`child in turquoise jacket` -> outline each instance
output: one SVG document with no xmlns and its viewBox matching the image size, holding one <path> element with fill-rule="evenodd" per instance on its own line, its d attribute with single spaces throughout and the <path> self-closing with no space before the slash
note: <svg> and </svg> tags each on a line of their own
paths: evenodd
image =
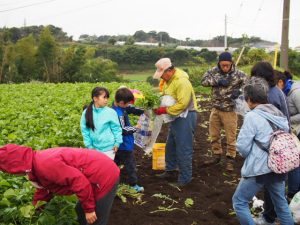
<svg viewBox="0 0 300 225">
<path fill-rule="evenodd" d="M 112 159 L 114 159 L 116 151 L 118 150 L 120 144 L 123 142 L 122 137 L 122 129 L 116 112 L 112 109 L 107 106 L 109 95 L 108 90 L 102 87 L 97 87 L 92 90 L 92 101 L 87 108 L 83 111 L 80 124 L 85 147 L 90 149 L 94 149 L 98 150 L 102 152 Z"/>
</svg>

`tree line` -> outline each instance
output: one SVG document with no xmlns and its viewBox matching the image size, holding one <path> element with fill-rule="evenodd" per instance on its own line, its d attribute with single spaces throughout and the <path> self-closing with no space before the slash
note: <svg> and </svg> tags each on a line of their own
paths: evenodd
<svg viewBox="0 0 300 225">
<path fill-rule="evenodd" d="M 12 82 L 17 83 L 33 81 L 33 80 L 47 82 L 91 82 L 120 80 L 117 76 L 117 64 L 111 60 L 98 57 L 98 58 L 93 57 L 95 56 L 94 50 L 86 47 L 71 44 L 67 47 L 58 42 L 51 33 L 51 27 L 44 27 L 39 35 L 35 38 L 33 34 L 31 34 L 18 40 L 14 43 L 12 40 L 8 39 L 5 32 L 0 32 L 0 83 L 8 83 Z"/>
<path fill-rule="evenodd" d="M 18 39 L 7 30 L 0 30 L 0 83 L 14 83 L 29 82 L 33 80 L 47 82 L 87 82 L 110 81 L 122 81 L 118 74 L 120 69 L 149 69 L 154 67 L 153 65 L 159 58 L 166 57 L 172 58 L 175 66 L 185 66 L 205 67 L 208 65 L 215 65 L 217 60 L 217 52 L 211 51 L 204 49 L 200 51 L 192 50 L 178 49 L 174 46 L 139 46 L 129 43 L 123 46 L 117 46 L 108 43 L 94 44 L 84 44 L 76 42 L 72 42 L 65 36 L 62 41 L 61 37 L 67 35 L 59 29 L 53 29 L 53 26 L 43 27 L 38 33 L 31 33 L 26 36 L 22 36 Z M 251 49 L 247 47 L 238 65 L 250 65 L 262 60 L 273 61 L 273 53 L 268 53 L 261 49 Z M 289 65 L 293 73 L 300 74 L 300 53 L 293 51 L 289 51 Z M 237 59 L 240 49 L 234 53 L 234 58 Z M 191 76 L 198 80 L 198 75 L 194 72 Z"/>
</svg>

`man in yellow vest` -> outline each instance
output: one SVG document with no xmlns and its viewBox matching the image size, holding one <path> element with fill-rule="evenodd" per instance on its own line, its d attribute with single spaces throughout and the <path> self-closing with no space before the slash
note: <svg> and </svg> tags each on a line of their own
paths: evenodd
<svg viewBox="0 0 300 225">
<path fill-rule="evenodd" d="M 158 177 L 168 179 L 173 178 L 177 173 L 177 169 L 179 173 L 177 186 L 184 186 L 192 180 L 192 166 L 193 148 L 194 132 L 196 127 L 197 117 L 197 106 L 195 94 L 187 73 L 174 66 L 169 58 L 163 58 L 158 60 L 155 65 L 157 69 L 153 77 L 155 79 L 163 79 L 165 83 L 162 90 L 162 94 L 171 96 L 177 101 L 174 105 L 167 107 L 160 107 L 154 111 L 157 115 L 168 114 L 176 117 L 176 119 L 170 123 L 169 132 L 166 145 L 166 153 L 165 157 L 166 165 L 166 171 L 163 173 L 158 175 Z"/>
</svg>

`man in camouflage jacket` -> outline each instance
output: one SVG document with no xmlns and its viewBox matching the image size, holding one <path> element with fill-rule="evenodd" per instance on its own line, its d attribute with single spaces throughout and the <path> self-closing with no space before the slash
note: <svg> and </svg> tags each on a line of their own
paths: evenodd
<svg viewBox="0 0 300 225">
<path fill-rule="evenodd" d="M 201 82 L 204 87 L 212 87 L 212 99 L 213 107 L 210 115 L 209 126 L 209 132 L 212 146 L 213 158 L 204 162 L 207 165 L 220 163 L 222 153 L 223 153 L 221 145 L 221 128 L 223 127 L 225 131 L 227 147 L 227 152 L 226 154 L 227 158 L 226 169 L 230 171 L 234 169 L 234 160 L 236 156 L 236 140 L 237 120 L 237 116 L 234 110 L 234 99 L 240 95 L 240 90 L 247 78 L 245 73 L 236 69 L 229 52 L 224 52 L 220 54 L 219 59 L 218 66 L 213 68 L 205 73 Z"/>
</svg>

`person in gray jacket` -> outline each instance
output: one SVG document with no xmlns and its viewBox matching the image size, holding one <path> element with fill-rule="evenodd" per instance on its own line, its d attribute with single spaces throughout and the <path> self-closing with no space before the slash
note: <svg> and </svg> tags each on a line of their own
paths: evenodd
<svg viewBox="0 0 300 225">
<path fill-rule="evenodd" d="M 272 134 L 273 130 L 268 121 L 270 121 L 279 128 L 286 131 L 289 131 L 289 124 L 287 119 L 280 110 L 279 110 L 273 105 L 268 103 L 268 96 L 269 86 L 264 79 L 256 77 L 252 77 L 246 84 L 244 88 L 244 93 L 245 99 L 251 111 L 247 113 L 237 139 L 237 150 L 245 160 L 241 172 L 242 177 L 232 199 L 233 203 L 233 207 L 241 225 L 254 225 L 255 223 L 252 217 L 249 207 L 249 203 L 257 192 L 261 190 L 265 187 L 269 193 L 281 225 L 294 225 L 292 215 L 285 197 L 285 174 L 277 174 L 271 171 L 268 165 L 268 153 L 260 148 L 256 143 L 256 141 L 260 142 L 264 147 L 269 146 L 270 140 L 270 135 Z"/>
<path fill-rule="evenodd" d="M 265 61 L 262 61 L 257 63 L 252 67 L 251 72 L 251 77 L 258 77 L 262 78 L 267 82 L 269 86 L 268 99 L 268 103 L 273 105 L 283 113 L 287 118 L 290 122 L 289 113 L 286 97 L 282 90 L 278 87 L 277 87 L 274 75 L 274 70 L 271 64 Z M 274 207 L 270 195 L 266 189 L 264 191 L 264 212 L 254 219 L 255 223 L 258 225 L 275 225 L 275 220 L 277 216 L 274 210 Z"/>
<path fill-rule="evenodd" d="M 275 71 L 275 79 L 277 83 L 277 86 L 284 92 L 287 97 L 287 102 L 290 115 L 291 126 L 293 131 L 294 131 L 300 141 L 300 82 L 293 81 L 291 73 L 290 73 L 286 71 L 285 72 Z M 292 199 L 295 194 L 299 191 L 300 191 L 300 167 L 299 167 L 294 170 L 288 173 L 288 195 L 287 193 L 288 198 Z"/>
</svg>

